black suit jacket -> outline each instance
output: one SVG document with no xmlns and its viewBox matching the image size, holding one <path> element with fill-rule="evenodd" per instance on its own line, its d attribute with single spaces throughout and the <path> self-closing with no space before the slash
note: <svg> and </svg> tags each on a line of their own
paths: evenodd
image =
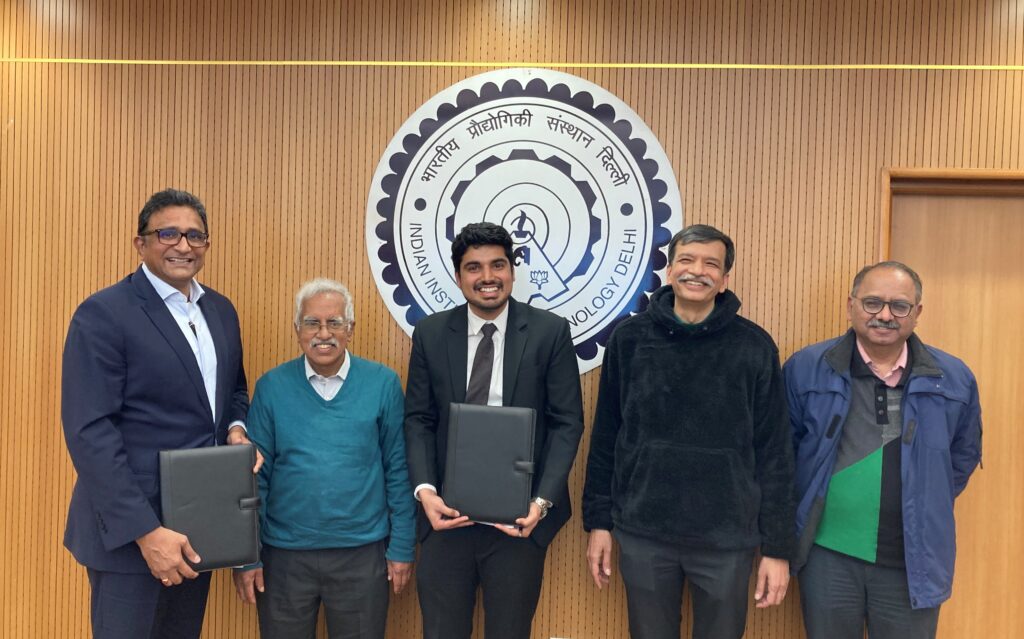
<svg viewBox="0 0 1024 639">
<path fill-rule="evenodd" d="M 89 297 L 77 309 L 71 321 L 63 355 L 61 416 L 68 449 L 78 475 L 70 505 L 64 542 L 79 562 L 97 570 L 127 573 L 150 572 L 134 540 L 160 525 L 159 450 L 204 447 L 225 441 L 229 423 L 245 419 L 249 404 L 237 313 L 229 300 L 207 287 L 198 303 L 209 328 L 217 355 L 217 382 L 216 405 L 212 411 L 196 358 L 180 328 L 141 268 L 120 282 Z"/>
<path fill-rule="evenodd" d="M 537 412 L 534 458 L 536 462 L 532 494 L 550 500 L 554 504 L 547 517 L 540 522 L 530 537 L 545 547 L 572 515 L 567 481 L 583 430 L 583 416 L 578 366 L 568 323 L 556 315 L 510 299 L 503 358 L 503 403 L 507 406 L 533 407 Z M 413 487 L 427 482 L 442 490 L 447 447 L 447 432 L 450 403 L 465 401 L 467 378 L 468 307 L 464 304 L 454 309 L 437 313 L 421 320 L 414 330 L 406 394 L 405 433 L 410 479 Z M 432 530 L 421 506 L 419 512 L 419 539 L 423 539 Z"/>
</svg>

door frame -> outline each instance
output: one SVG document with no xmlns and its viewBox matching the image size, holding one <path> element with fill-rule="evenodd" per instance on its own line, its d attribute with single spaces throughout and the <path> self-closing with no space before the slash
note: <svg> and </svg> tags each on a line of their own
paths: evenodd
<svg viewBox="0 0 1024 639">
<path fill-rule="evenodd" d="M 891 251 L 892 199 L 894 194 L 999 195 L 1024 195 L 1024 171 L 992 169 L 936 168 L 883 167 L 881 174 L 881 216 L 879 228 L 879 262 L 890 259 Z"/>
</svg>

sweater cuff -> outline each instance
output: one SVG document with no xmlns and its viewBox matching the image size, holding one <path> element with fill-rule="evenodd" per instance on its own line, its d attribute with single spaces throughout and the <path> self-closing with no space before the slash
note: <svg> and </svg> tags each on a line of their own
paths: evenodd
<svg viewBox="0 0 1024 639">
<path fill-rule="evenodd" d="M 765 541 L 761 546 L 760 551 L 762 556 L 790 561 L 792 561 L 794 554 L 793 543 L 775 543 Z"/>
<path fill-rule="evenodd" d="M 385 556 L 386 560 L 404 563 L 412 563 L 415 559 L 415 551 L 404 552 L 402 551 L 397 551 L 390 547 L 385 550 Z"/>
<path fill-rule="evenodd" d="M 236 572 L 245 572 L 264 567 L 262 561 L 258 561 L 254 563 L 236 567 L 232 568 Z"/>
<path fill-rule="evenodd" d="M 585 532 L 590 532 L 596 529 L 610 531 L 614 529 L 614 524 L 610 515 L 604 515 L 600 516 L 592 514 L 588 516 L 584 517 L 583 526 Z"/>
</svg>

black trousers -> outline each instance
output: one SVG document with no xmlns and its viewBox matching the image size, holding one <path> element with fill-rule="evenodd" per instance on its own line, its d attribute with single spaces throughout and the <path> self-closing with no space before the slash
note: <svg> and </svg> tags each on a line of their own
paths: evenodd
<svg viewBox="0 0 1024 639">
<path fill-rule="evenodd" d="M 483 591 L 485 639 L 528 639 L 541 588 L 546 550 L 530 539 L 513 538 L 489 525 L 477 524 L 469 527 L 445 531 L 431 531 L 423 541 L 417 571 L 417 589 L 422 612 L 425 639 L 469 639 L 472 632 L 472 620 L 478 586 Z"/>
<path fill-rule="evenodd" d="M 808 639 L 862 639 L 866 624 L 869 639 L 931 639 L 936 636 L 939 608 L 911 609 L 906 569 L 874 565 L 815 545 L 811 550 L 806 564 L 799 574 L 802 608 Z"/>
<path fill-rule="evenodd" d="M 317 617 L 320 606 L 324 606 L 328 634 L 331 639 L 384 639 L 389 599 L 389 586 L 385 556 L 384 540 L 358 547 L 315 550 L 288 550 L 264 545 L 261 556 L 263 562 L 265 593 L 256 592 L 260 635 L 266 639 L 314 639 L 316 632 Z"/>
<path fill-rule="evenodd" d="M 126 574 L 87 569 L 91 590 L 91 615 L 93 638 L 101 639 L 197 639 L 201 633 L 209 588 L 211 572 L 202 573 L 194 580 L 184 580 L 180 585 L 166 587 L 150 574 Z"/>
<path fill-rule="evenodd" d="M 620 545 L 620 568 L 626 591 L 631 639 L 680 639 L 682 594 L 685 581 L 689 579 L 693 606 L 693 639 L 741 639 L 745 628 L 750 576 L 755 550 L 723 551 L 670 544 L 637 536 L 616 530 L 614 534 Z"/>
</svg>

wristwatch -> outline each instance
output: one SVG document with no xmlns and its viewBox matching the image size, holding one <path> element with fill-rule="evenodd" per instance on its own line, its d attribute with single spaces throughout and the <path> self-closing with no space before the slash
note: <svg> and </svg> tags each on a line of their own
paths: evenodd
<svg viewBox="0 0 1024 639">
<path fill-rule="evenodd" d="M 553 503 L 541 497 L 537 497 L 532 500 L 532 503 L 537 505 L 540 509 L 540 519 L 544 519 L 547 515 L 549 510 L 553 505 Z"/>
</svg>

